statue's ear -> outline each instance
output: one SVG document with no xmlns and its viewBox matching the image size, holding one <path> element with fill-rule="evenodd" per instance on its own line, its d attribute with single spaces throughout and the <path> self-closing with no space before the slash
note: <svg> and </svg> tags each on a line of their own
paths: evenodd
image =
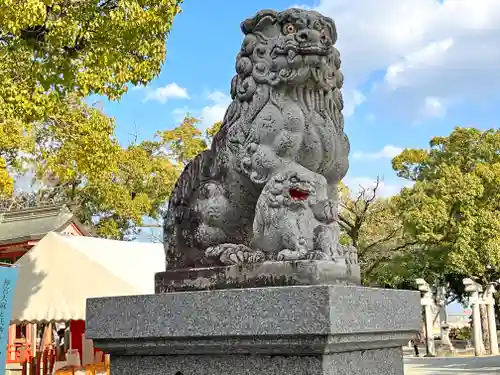
<svg viewBox="0 0 500 375">
<path fill-rule="evenodd" d="M 254 34 L 261 38 L 268 39 L 273 38 L 279 36 L 281 29 L 279 25 L 277 16 L 277 12 L 270 10 L 264 10 L 259 12 L 252 18 L 250 18 L 242 22 L 241 27 L 242 30 L 245 35 Z"/>
<path fill-rule="evenodd" d="M 332 39 L 333 44 L 335 44 L 337 40 L 337 32 L 336 27 L 334 22 L 331 18 L 327 17 L 323 17 L 323 21 L 329 31 L 330 35 Z"/>
</svg>

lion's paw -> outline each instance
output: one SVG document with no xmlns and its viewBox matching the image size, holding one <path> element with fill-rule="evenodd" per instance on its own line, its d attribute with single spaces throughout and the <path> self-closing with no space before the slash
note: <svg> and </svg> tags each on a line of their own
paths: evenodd
<svg viewBox="0 0 500 375">
<path fill-rule="evenodd" d="M 315 216 L 317 220 L 323 223 L 328 224 L 338 220 L 338 203 L 330 199 L 326 199 L 319 202 L 315 204 L 312 208 Z"/>
<path fill-rule="evenodd" d="M 255 263 L 262 262 L 266 256 L 262 252 L 253 250 L 246 246 L 241 244 L 234 244 L 226 243 L 207 248 L 205 252 L 207 257 L 218 257 L 221 263 L 225 265 L 231 265 L 249 263 Z"/>
<path fill-rule="evenodd" d="M 293 250 L 285 249 L 280 251 L 277 255 L 277 260 L 280 261 L 286 261 L 301 260 L 306 259 L 307 252 L 304 250 L 299 250 L 295 251 Z"/>
<path fill-rule="evenodd" d="M 332 258 L 329 254 L 322 251 L 312 251 L 307 254 L 307 259 L 312 260 L 332 260 Z"/>
</svg>

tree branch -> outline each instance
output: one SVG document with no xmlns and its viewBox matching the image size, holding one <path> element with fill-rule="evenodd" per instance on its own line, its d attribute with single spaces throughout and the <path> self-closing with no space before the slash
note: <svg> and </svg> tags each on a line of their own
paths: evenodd
<svg viewBox="0 0 500 375">
<path fill-rule="evenodd" d="M 401 228 L 396 228 L 387 235 L 365 247 L 364 250 L 365 251 L 369 250 L 374 247 L 381 244 L 382 243 L 388 241 L 394 237 Z"/>
<path fill-rule="evenodd" d="M 349 232 L 354 225 L 354 224 L 349 221 L 347 217 L 346 217 L 341 213 L 339 213 L 339 225 L 345 230 Z"/>
<path fill-rule="evenodd" d="M 391 260 L 395 254 L 397 252 L 404 249 L 409 246 L 414 245 L 418 242 L 415 241 L 414 242 L 402 244 L 390 250 L 390 254 L 384 256 L 374 261 L 374 262 L 371 266 L 366 269 L 365 269 L 363 273 L 365 277 L 371 273 L 377 267 L 381 264 L 381 263 L 386 262 Z"/>
</svg>

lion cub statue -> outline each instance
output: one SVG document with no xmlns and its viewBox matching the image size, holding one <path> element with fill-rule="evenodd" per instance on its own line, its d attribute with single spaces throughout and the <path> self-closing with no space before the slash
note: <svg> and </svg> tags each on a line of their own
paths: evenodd
<svg viewBox="0 0 500 375">
<path fill-rule="evenodd" d="M 277 173 L 267 182 L 257 202 L 253 230 L 253 239 L 252 248 L 262 251 L 268 260 L 303 260 L 307 259 L 328 260 L 335 260 L 342 257 L 339 251 L 338 203 L 327 198 L 327 183 L 324 177 L 297 164 L 291 165 Z"/>
</svg>

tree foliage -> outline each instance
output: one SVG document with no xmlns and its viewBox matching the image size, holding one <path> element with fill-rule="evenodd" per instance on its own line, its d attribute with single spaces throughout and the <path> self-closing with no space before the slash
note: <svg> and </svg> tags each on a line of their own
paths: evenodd
<svg viewBox="0 0 500 375">
<path fill-rule="evenodd" d="M 157 134 L 162 140 L 166 147 L 177 162 L 183 166 L 186 164 L 201 152 L 207 148 L 207 139 L 203 137 L 202 133 L 197 126 L 199 124 L 200 120 L 190 115 L 187 115 L 181 125 L 172 130 L 159 131 Z"/>
<path fill-rule="evenodd" d="M 95 223 L 99 236 L 121 239 L 137 232 L 145 217 L 158 219 L 163 205 L 167 200 L 175 182 L 181 172 L 187 156 L 199 152 L 200 144 L 206 144 L 199 136 L 201 132 L 195 128 L 198 120 L 188 115 L 177 128 L 156 133 L 156 137 L 151 141 L 134 142 L 126 148 L 121 148 L 112 136 L 114 126 L 106 116 L 94 110 L 93 116 L 88 117 L 89 124 L 80 121 L 79 125 L 69 124 L 68 129 L 82 129 L 80 134 L 65 134 L 61 125 L 57 129 L 62 136 L 59 140 L 50 142 L 60 146 L 49 148 L 43 147 L 40 154 L 42 159 L 46 161 L 40 171 L 52 173 L 61 177 L 57 189 L 59 193 L 63 193 L 76 209 L 81 220 L 86 223 Z M 84 149 L 91 145 L 93 152 Z M 85 132 L 91 128 L 92 132 Z M 98 129 L 102 130 L 97 134 Z"/>
<path fill-rule="evenodd" d="M 457 128 L 447 137 L 433 137 L 428 150 L 405 150 L 393 160 L 393 167 L 399 176 L 414 182 L 413 187 L 403 189 L 396 202 L 407 233 L 426 249 L 420 260 L 430 265 L 436 276 L 452 281 L 457 286 L 464 275 L 477 278 L 481 283 L 491 280 L 493 270 L 500 270 L 500 188 L 500 130 L 481 131 L 473 128 Z"/>
<path fill-rule="evenodd" d="M 9 55 L 14 59 L 29 66 L 31 75 L 17 78 L 34 81 L 46 91 L 54 91 L 64 94 L 76 92 L 84 96 L 94 93 L 107 96 L 111 98 L 119 96 L 125 92 L 127 83 L 147 83 L 159 74 L 166 52 L 165 42 L 174 18 L 180 11 L 180 0 L 87 0 L 83 1 L 67 0 L 1 0 L 0 5 L 0 33 L 2 53 Z"/>
<path fill-rule="evenodd" d="M 34 168 L 37 181 L 45 182 L 34 197 L 16 196 L 17 199 L 30 199 L 35 202 L 51 201 L 64 202 L 70 205 L 80 221 L 95 228 L 98 236 L 106 238 L 121 239 L 133 238 L 144 224 L 146 218 L 158 221 L 174 185 L 186 162 L 206 147 L 207 141 L 197 127 L 199 120 L 189 115 L 175 128 L 158 132 L 153 140 L 133 141 L 128 147 L 121 147 L 114 136 L 115 126 L 114 122 L 99 110 L 88 106 L 76 97 L 70 97 L 60 111 L 56 112 L 44 123 L 36 126 L 36 140 L 34 150 L 25 161 L 27 166 Z"/>
<path fill-rule="evenodd" d="M 72 95 L 64 100 L 60 106 L 42 122 L 34 125 L 35 145 L 31 155 L 38 166 L 38 172 L 49 172 L 58 178 L 60 185 L 69 186 L 77 186 L 84 181 L 93 181 L 108 171 L 116 171 L 120 147 L 114 136 L 115 122 L 96 108 L 90 107 L 84 103 L 76 96 Z"/>
<path fill-rule="evenodd" d="M 374 186 L 370 188 L 361 187 L 356 195 L 344 185 L 341 186 L 341 197 L 339 218 L 343 236 L 340 241 L 350 243 L 358 249 L 358 256 L 364 284 L 389 284 L 389 275 L 385 275 L 387 263 L 392 265 L 395 259 L 402 256 L 411 244 L 405 239 L 402 225 L 391 199 L 377 196 L 379 188 L 379 180 L 377 179 Z"/>
<path fill-rule="evenodd" d="M 211 141 L 215 135 L 216 134 L 218 133 L 222 126 L 222 121 L 220 121 L 213 124 L 213 125 L 206 130 L 206 134 L 207 138 Z"/>
<path fill-rule="evenodd" d="M 119 98 L 127 89 L 128 84 L 146 84 L 159 74 L 166 55 L 165 43 L 174 18 L 180 11 L 180 0 L 30 0 L 0 0 L 0 101 L 0 195 L 8 195 L 12 193 L 11 171 L 20 166 L 16 163 L 20 152 L 30 154 L 36 146 L 35 132 L 40 124 L 46 125 L 54 120 L 54 114 L 66 111 L 74 114 L 74 108 L 63 108 L 70 103 L 66 99 L 70 96 L 82 98 L 91 94 L 105 95 L 111 99 Z"/>
</svg>

